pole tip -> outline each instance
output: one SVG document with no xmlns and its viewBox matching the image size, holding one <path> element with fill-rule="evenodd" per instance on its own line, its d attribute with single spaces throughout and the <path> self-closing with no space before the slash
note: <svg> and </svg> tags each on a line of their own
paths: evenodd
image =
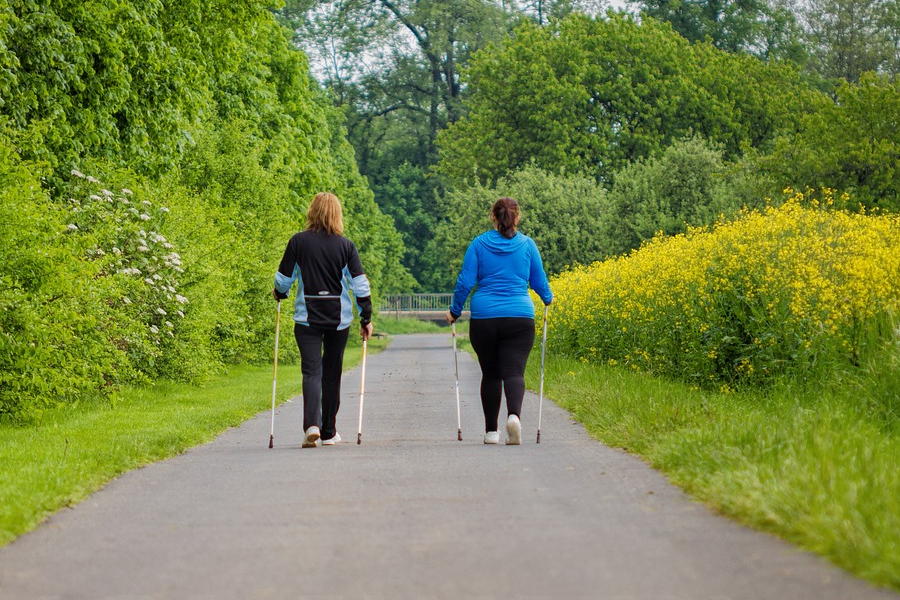
<svg viewBox="0 0 900 600">
<path fill-rule="evenodd" d="M 270 438 L 268 447 L 271 449 L 274 447 L 274 435 L 272 434 L 270 434 Z"/>
<path fill-rule="evenodd" d="M 463 438 L 462 437 L 461 429 L 458 429 L 458 441 L 462 441 Z"/>
<path fill-rule="evenodd" d="M 361 433 L 358 433 L 357 440 L 357 445 L 361 445 Z"/>
<path fill-rule="evenodd" d="M 539 444 L 540 444 L 541 438 L 540 430 L 537 431 L 537 436 L 536 443 Z"/>
</svg>

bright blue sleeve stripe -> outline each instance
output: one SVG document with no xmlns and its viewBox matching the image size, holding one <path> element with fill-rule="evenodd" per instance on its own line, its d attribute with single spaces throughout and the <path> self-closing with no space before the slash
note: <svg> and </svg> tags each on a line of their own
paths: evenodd
<svg viewBox="0 0 900 600">
<path fill-rule="evenodd" d="M 367 297 L 371 295 L 370 284 L 365 274 L 361 274 L 351 279 L 351 288 L 355 297 L 359 298 L 362 297 Z"/>
<path fill-rule="evenodd" d="M 291 277 L 287 277 L 280 272 L 276 271 L 274 282 L 275 289 L 280 293 L 285 294 L 289 292 L 294 282 L 297 278 L 299 270 L 298 266 L 296 264 Z"/>
</svg>

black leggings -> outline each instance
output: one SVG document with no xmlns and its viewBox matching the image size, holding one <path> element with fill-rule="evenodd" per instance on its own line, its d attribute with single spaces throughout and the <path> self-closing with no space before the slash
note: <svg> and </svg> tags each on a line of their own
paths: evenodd
<svg viewBox="0 0 900 600">
<path fill-rule="evenodd" d="M 340 391 L 343 356 L 348 337 L 349 329 L 335 330 L 295 324 L 294 331 L 301 357 L 302 384 L 304 408 L 303 427 L 304 431 L 312 426 L 320 426 L 322 439 L 329 439 L 335 436 L 336 430 L 335 420 L 340 404 Z"/>
<path fill-rule="evenodd" d="M 505 392 L 508 414 L 520 415 L 525 391 L 524 372 L 535 338 L 534 318 L 503 317 L 502 318 L 472 319 L 470 323 L 470 339 L 482 370 L 481 395 L 485 420 L 486 431 L 498 431 L 498 418 L 501 401 L 501 392 Z"/>
</svg>

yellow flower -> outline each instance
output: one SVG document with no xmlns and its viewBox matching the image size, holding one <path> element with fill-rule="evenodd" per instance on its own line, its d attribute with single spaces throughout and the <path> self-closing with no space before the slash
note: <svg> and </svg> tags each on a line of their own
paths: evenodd
<svg viewBox="0 0 900 600">
<path fill-rule="evenodd" d="M 849 355 L 859 350 L 859 325 L 880 315 L 900 313 L 900 215 L 862 214 L 832 209 L 836 194 L 829 190 L 801 192 L 787 188 L 788 199 L 783 205 L 743 211 L 737 218 L 675 236 L 658 235 L 630 254 L 569 270 L 550 281 L 555 295 L 550 341 L 557 351 L 578 356 L 585 362 L 617 362 L 699 381 L 712 381 L 734 377 L 771 377 L 787 367 L 799 347 L 807 355 L 836 349 Z M 849 206 L 848 198 L 840 196 L 840 206 Z M 719 359 L 742 356 L 741 362 Z"/>
</svg>

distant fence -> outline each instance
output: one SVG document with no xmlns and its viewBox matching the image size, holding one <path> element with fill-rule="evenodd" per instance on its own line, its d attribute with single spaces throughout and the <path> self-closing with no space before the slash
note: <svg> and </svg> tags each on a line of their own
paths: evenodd
<svg viewBox="0 0 900 600">
<path fill-rule="evenodd" d="M 390 316 L 416 318 L 423 320 L 441 320 L 448 311 L 452 300 L 453 293 L 418 293 L 416 294 L 395 294 L 382 297 L 379 307 L 379 311 L 382 316 Z M 468 301 L 464 308 L 463 317 L 468 317 Z"/>
</svg>

